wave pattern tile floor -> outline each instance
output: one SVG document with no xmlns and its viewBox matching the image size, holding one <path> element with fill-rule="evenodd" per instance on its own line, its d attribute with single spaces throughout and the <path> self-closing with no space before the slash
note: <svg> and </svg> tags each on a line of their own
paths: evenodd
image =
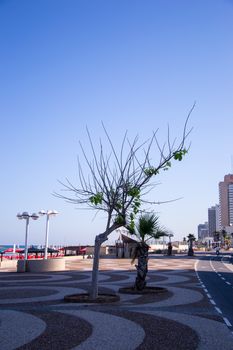
<svg viewBox="0 0 233 350">
<path fill-rule="evenodd" d="M 133 285 L 136 274 L 135 269 L 127 259 L 102 259 L 100 263 L 99 286 L 100 292 L 118 293 L 121 301 L 109 304 L 87 304 L 65 303 L 63 299 L 65 295 L 87 292 L 90 287 L 92 260 L 67 260 L 67 270 L 59 273 L 47 273 L 35 274 L 0 271 L 0 349 L 5 350 L 64 350 L 68 349 L 87 350 L 170 350 L 199 350 L 218 349 L 233 350 L 233 336 L 205 295 L 196 276 L 194 269 L 195 259 L 181 258 L 173 259 L 165 258 L 149 259 L 149 270 L 147 282 L 149 286 L 158 286 L 167 288 L 167 293 L 142 295 L 124 294 L 119 293 L 119 288 Z M 216 332 L 221 335 L 216 341 Z"/>
</svg>

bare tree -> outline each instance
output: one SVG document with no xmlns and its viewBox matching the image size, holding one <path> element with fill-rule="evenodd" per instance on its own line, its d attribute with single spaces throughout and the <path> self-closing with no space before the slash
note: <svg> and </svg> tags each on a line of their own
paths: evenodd
<svg viewBox="0 0 233 350">
<path fill-rule="evenodd" d="M 155 187 L 151 179 L 163 170 L 168 170 L 171 166 L 171 161 L 176 160 L 181 161 L 188 150 L 185 144 L 187 138 L 190 132 L 187 128 L 188 119 L 194 107 L 194 105 L 189 113 L 184 125 L 180 141 L 170 139 L 169 126 L 166 143 L 162 145 L 158 142 L 157 134 L 158 130 L 152 134 L 152 137 L 144 142 L 140 143 L 137 136 L 131 143 L 125 132 L 119 151 L 113 144 L 109 134 L 102 123 L 108 147 L 109 153 L 105 153 L 104 147 L 102 141 L 100 140 L 98 152 L 88 129 L 87 130 L 88 139 L 92 154 L 92 160 L 89 160 L 86 150 L 80 142 L 81 153 L 85 162 L 78 161 L 78 182 L 77 187 L 66 178 L 66 182 L 61 182 L 64 191 L 68 191 L 68 196 L 60 193 L 55 195 L 71 203 L 101 211 L 106 212 L 106 226 L 104 232 L 95 236 L 95 243 L 92 276 L 92 282 L 90 290 L 90 299 L 96 299 L 98 295 L 98 283 L 99 255 L 101 244 L 107 240 L 109 235 L 119 227 L 124 226 L 130 229 L 134 229 L 134 221 L 135 217 L 142 205 L 146 200 L 146 196 L 151 189 Z M 157 152 L 158 161 L 156 161 L 154 156 Z M 84 166 L 87 166 L 88 173 L 84 170 Z"/>
</svg>

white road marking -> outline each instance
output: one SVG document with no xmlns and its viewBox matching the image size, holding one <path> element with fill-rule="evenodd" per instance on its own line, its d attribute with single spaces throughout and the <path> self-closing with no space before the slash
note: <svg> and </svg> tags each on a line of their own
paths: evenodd
<svg viewBox="0 0 233 350">
<path fill-rule="evenodd" d="M 224 317 L 223 318 L 223 319 L 227 326 L 231 327 L 232 326 L 228 319 Z"/>
<path fill-rule="evenodd" d="M 210 302 L 215 306 L 216 311 L 220 314 L 222 314 L 222 312 L 216 305 L 215 301 L 213 300 L 208 292 L 208 291 L 203 283 L 202 282 L 202 286 L 204 290 L 206 293 L 207 297 L 208 297 Z M 210 264 L 214 272 L 216 272 L 217 275 L 229 285 L 231 285 L 231 283 L 227 282 L 224 277 L 222 277 L 221 273 L 218 273 L 216 269 L 214 267 L 211 260 L 210 259 Z M 230 322 L 226 317 L 222 317 L 225 323 L 228 327 L 232 327 L 231 323 Z M 195 268 L 197 276 L 199 277 L 198 275 L 197 268 L 197 264 L 195 264 Z M 218 269 L 224 270 L 224 268 L 220 268 Z M 200 281 L 201 283 L 201 280 Z M 233 335 L 233 332 L 232 333 Z"/>
<path fill-rule="evenodd" d="M 215 306 L 216 311 L 221 314 L 222 314 L 222 312 L 219 308 Z"/>
</svg>

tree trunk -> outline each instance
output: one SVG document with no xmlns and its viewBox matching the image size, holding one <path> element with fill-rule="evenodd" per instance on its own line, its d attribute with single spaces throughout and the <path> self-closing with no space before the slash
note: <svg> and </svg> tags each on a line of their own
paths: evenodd
<svg viewBox="0 0 233 350">
<path fill-rule="evenodd" d="M 190 241 L 189 246 L 188 252 L 188 256 L 193 256 L 194 255 L 193 248 L 193 241 Z"/>
<path fill-rule="evenodd" d="M 167 255 L 170 256 L 172 255 L 172 245 L 169 241 L 168 248 L 168 250 Z"/>
<path fill-rule="evenodd" d="M 114 223 L 110 228 L 108 224 L 106 231 L 96 236 L 95 239 L 94 256 L 93 260 L 92 279 L 91 288 L 89 292 L 89 295 L 92 300 L 96 299 L 98 296 L 98 280 L 99 266 L 99 262 L 100 248 L 103 242 L 105 242 L 108 238 L 109 234 L 121 226 L 121 225 Z M 109 223 L 110 221 L 111 215 L 109 218 Z"/>
<path fill-rule="evenodd" d="M 90 298 L 94 300 L 95 299 L 97 298 L 98 294 L 98 281 L 99 265 L 99 261 L 100 249 L 101 245 L 107 238 L 102 234 L 98 234 L 95 239 L 94 256 L 93 260 L 92 279 L 91 288 L 89 292 Z"/>
<path fill-rule="evenodd" d="M 139 243 L 137 249 L 138 261 L 138 265 L 135 265 L 135 266 L 137 270 L 137 276 L 135 282 L 134 289 L 139 290 L 143 290 L 146 286 L 146 278 L 148 270 L 148 250 L 149 248 L 147 244 Z"/>
</svg>

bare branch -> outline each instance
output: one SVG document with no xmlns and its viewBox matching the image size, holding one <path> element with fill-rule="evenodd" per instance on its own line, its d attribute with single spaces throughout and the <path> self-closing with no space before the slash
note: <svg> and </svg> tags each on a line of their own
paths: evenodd
<svg viewBox="0 0 233 350">
<path fill-rule="evenodd" d="M 142 200 L 143 203 L 148 204 L 155 205 L 159 205 L 167 203 L 170 203 L 183 199 L 183 197 L 180 197 L 178 198 L 164 201 L 153 202 L 151 201 Z"/>
<path fill-rule="evenodd" d="M 101 138 L 99 144 L 99 150 L 94 144 L 88 128 L 86 128 L 89 143 L 93 159 L 91 160 L 81 142 L 79 144 L 88 172 L 84 171 L 82 167 L 83 163 L 78 158 L 78 173 L 79 183 L 75 187 L 67 178 L 65 183 L 61 183 L 64 191 L 69 192 L 70 195 L 56 194 L 55 195 L 66 200 L 66 201 L 80 205 L 84 205 L 88 208 L 92 208 L 98 211 L 105 211 L 107 215 L 107 219 L 106 230 L 110 230 L 111 225 L 117 220 L 121 220 L 124 226 L 131 212 L 136 213 L 140 204 L 159 204 L 171 202 L 179 200 L 180 198 L 167 201 L 157 202 L 151 202 L 146 200 L 146 196 L 155 186 L 151 179 L 158 174 L 160 170 L 165 170 L 171 165 L 170 162 L 178 153 L 179 161 L 186 152 L 184 148 L 187 138 L 192 130 L 187 130 L 188 121 L 196 103 L 194 103 L 185 121 L 181 139 L 176 147 L 176 138 L 171 142 L 170 135 L 170 130 L 168 125 L 167 141 L 162 146 L 159 142 L 157 137 L 158 129 L 152 134 L 152 137 L 141 143 L 137 135 L 131 143 L 127 136 L 127 132 L 124 134 L 119 153 L 113 144 L 112 140 L 103 123 L 102 125 L 110 150 L 106 156 Z M 158 161 L 156 161 L 154 155 L 158 154 Z M 153 146 L 153 145 L 155 145 L 155 152 Z"/>
</svg>

